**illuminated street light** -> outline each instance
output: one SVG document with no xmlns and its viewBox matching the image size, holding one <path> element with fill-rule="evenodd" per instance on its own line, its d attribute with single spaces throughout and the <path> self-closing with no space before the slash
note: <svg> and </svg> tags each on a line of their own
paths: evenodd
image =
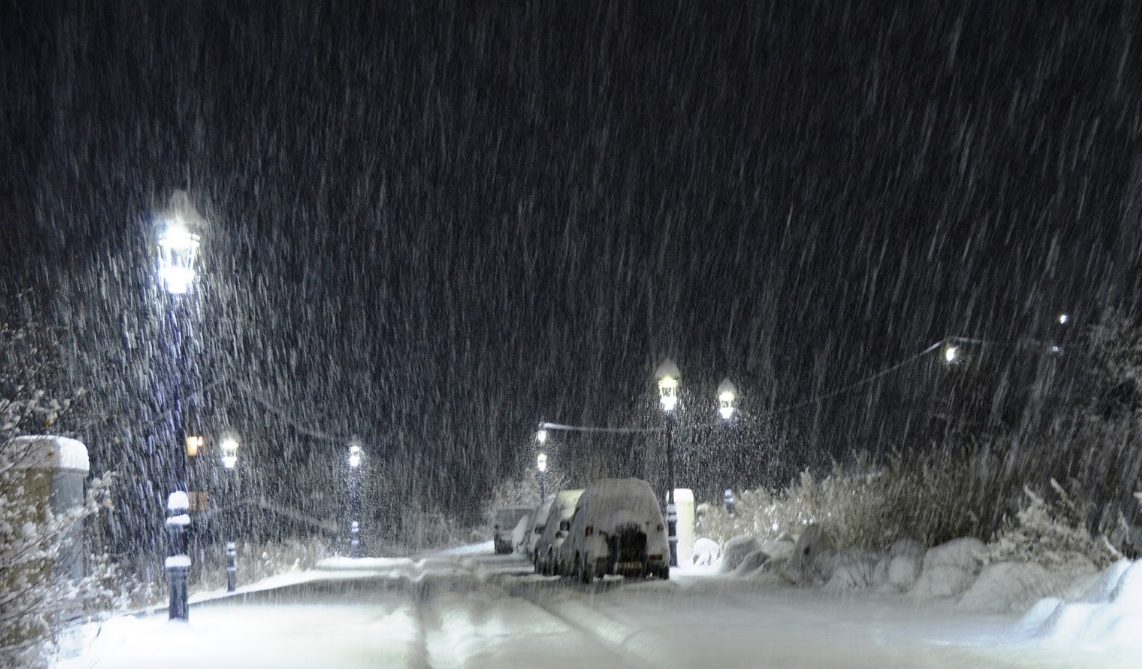
<svg viewBox="0 0 1142 669">
<path fill-rule="evenodd" d="M 186 439 L 181 390 L 185 384 L 184 373 L 189 366 L 184 358 L 188 347 L 184 345 L 184 311 L 189 308 L 181 298 L 191 292 L 197 275 L 196 264 L 200 242 L 199 233 L 206 223 L 195 209 L 187 193 L 177 190 L 172 196 L 169 207 L 157 216 L 160 228 L 157 242 L 159 283 L 168 296 L 170 349 L 174 352 L 175 377 L 171 386 L 173 399 L 174 453 L 170 483 L 173 490 L 168 496 L 168 515 L 164 524 L 169 538 L 168 554 L 164 564 L 170 586 L 169 620 L 189 620 L 188 577 L 191 563 L 188 532 L 190 526 L 187 463 L 188 457 L 196 457 L 205 441 Z"/>
<path fill-rule="evenodd" d="M 671 359 L 665 359 L 656 370 L 655 376 L 658 388 L 661 407 L 665 412 L 670 413 L 676 408 L 679 400 L 680 380 L 681 374 L 676 364 Z"/>
<path fill-rule="evenodd" d="M 541 428 L 537 431 L 536 435 L 536 439 L 539 444 L 545 444 L 548 437 L 548 433 L 546 429 Z"/>
<path fill-rule="evenodd" d="M 1069 314 L 1064 312 L 1059 314 L 1057 318 L 1058 325 L 1065 325 L 1069 322 L 1070 318 Z"/>
<path fill-rule="evenodd" d="M 944 361 L 948 364 L 953 364 L 957 362 L 959 358 L 959 350 L 957 346 L 949 345 L 944 348 Z"/>
<path fill-rule="evenodd" d="M 227 437 L 221 442 L 220 447 L 222 454 L 221 459 L 223 466 L 227 469 L 235 469 L 237 462 L 237 458 L 239 443 L 237 439 L 233 437 Z"/>
<path fill-rule="evenodd" d="M 196 275 L 196 262 L 200 241 L 196 228 L 201 226 L 202 219 L 191 203 L 187 194 L 182 191 L 176 191 L 172 197 L 169 209 L 162 214 L 162 230 L 158 241 L 160 266 L 159 270 L 160 280 L 167 293 L 174 295 L 184 295 L 192 289 Z"/>
<path fill-rule="evenodd" d="M 731 420 L 736 408 L 735 405 L 737 391 L 736 387 L 729 378 L 724 378 L 717 388 L 717 394 L 719 405 L 719 413 L 724 420 Z"/>
<path fill-rule="evenodd" d="M 546 473 L 548 464 L 547 459 L 547 455 L 544 453 L 539 453 L 537 457 L 537 468 L 540 473 Z"/>
<path fill-rule="evenodd" d="M 666 359 L 660 364 L 655 373 L 659 393 L 659 397 L 665 420 L 665 437 L 666 441 L 668 486 L 666 515 L 670 556 L 670 566 L 677 566 L 677 513 L 674 495 L 675 484 L 673 442 L 672 434 L 675 417 L 674 410 L 678 405 L 681 380 L 681 372 L 672 360 Z"/>
<path fill-rule="evenodd" d="M 361 557 L 360 514 L 361 516 L 360 493 L 359 489 L 360 467 L 364 453 L 358 441 L 355 437 L 350 441 L 348 463 L 350 468 L 348 477 L 349 495 L 349 521 L 348 525 L 349 533 L 349 555 L 352 559 Z"/>
<path fill-rule="evenodd" d="M 204 450 L 205 444 L 205 439 L 201 436 L 186 436 L 186 455 L 190 458 L 195 458 Z"/>
</svg>

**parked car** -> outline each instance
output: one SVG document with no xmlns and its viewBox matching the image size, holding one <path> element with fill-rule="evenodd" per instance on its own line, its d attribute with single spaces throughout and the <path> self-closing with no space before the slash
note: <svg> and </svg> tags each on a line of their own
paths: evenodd
<svg viewBox="0 0 1142 669">
<path fill-rule="evenodd" d="M 560 533 L 560 525 L 568 521 L 573 513 L 577 502 L 584 489 L 563 490 L 556 494 L 551 505 L 542 530 L 533 550 L 534 557 L 533 562 L 536 573 L 544 575 L 555 575 L 556 571 L 559 548 L 566 536 L 566 532 Z"/>
<path fill-rule="evenodd" d="M 555 500 L 555 495 L 548 495 L 541 505 L 535 509 L 534 513 L 529 518 L 528 529 L 521 545 L 516 546 L 516 552 L 527 556 L 534 564 L 535 558 L 535 547 L 545 527 L 547 517 Z"/>
<path fill-rule="evenodd" d="M 559 570 L 562 575 L 570 575 L 585 583 L 604 575 L 636 575 L 669 578 L 669 548 L 665 525 L 658 500 L 649 484 L 641 479 L 603 479 L 590 484 L 579 498 L 571 518 L 564 526 L 565 537 L 559 552 Z"/>
<path fill-rule="evenodd" d="M 501 507 L 492 513 L 494 551 L 498 554 L 511 553 L 513 548 L 512 539 L 513 531 L 522 518 L 532 511 L 532 507 L 526 506 Z"/>
</svg>

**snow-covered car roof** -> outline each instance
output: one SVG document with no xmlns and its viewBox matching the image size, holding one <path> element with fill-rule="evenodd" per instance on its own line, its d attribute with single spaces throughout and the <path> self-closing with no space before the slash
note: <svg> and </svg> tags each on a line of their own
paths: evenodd
<svg viewBox="0 0 1142 669">
<path fill-rule="evenodd" d="M 627 478 L 625 479 L 601 479 L 594 482 L 588 487 L 578 501 L 578 507 L 582 514 L 594 516 L 620 511 L 630 514 L 645 515 L 661 514 L 658 500 L 647 482 L 641 479 Z"/>
</svg>

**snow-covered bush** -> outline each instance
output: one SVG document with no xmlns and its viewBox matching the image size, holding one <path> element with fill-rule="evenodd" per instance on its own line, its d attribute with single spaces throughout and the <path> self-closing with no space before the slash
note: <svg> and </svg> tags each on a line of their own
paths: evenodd
<svg viewBox="0 0 1142 669">
<path fill-rule="evenodd" d="M 1091 562 L 1102 569 L 1123 556 L 1103 537 L 1093 537 L 1083 524 L 1084 512 L 1060 484 L 1052 479 L 1050 483 L 1055 499 L 1050 502 L 1027 487 L 1023 490 L 1028 502 L 1018 511 L 1015 522 L 1009 522 L 994 538 L 988 547 L 986 558 L 988 562 L 1001 562 L 1008 561 L 1037 563 L 1046 567 L 1058 567 L 1070 564 Z"/>
<path fill-rule="evenodd" d="M 4 566 L 0 580 L 0 666 L 46 667 L 61 626 L 70 620 L 96 617 L 111 606 L 116 594 L 108 585 L 113 576 L 113 568 L 106 559 L 95 561 L 88 575 L 76 581 L 56 572 L 55 567 L 63 551 L 74 541 L 82 540 L 80 529 L 84 520 L 109 502 L 107 478 L 93 480 L 83 503 L 61 513 L 53 513 L 45 498 L 37 504 L 26 487 L 29 480 L 21 466 L 30 444 L 18 444 L 11 438 L 0 437 L 0 565 Z"/>
<path fill-rule="evenodd" d="M 113 595 L 106 585 L 110 567 L 106 560 L 93 561 L 90 575 L 78 581 L 70 581 L 55 568 L 63 550 L 82 538 L 83 520 L 108 505 L 109 477 L 96 478 L 89 485 L 83 502 L 61 513 L 54 513 L 50 505 L 50 483 L 43 479 L 47 474 L 35 473 L 39 452 L 35 441 L 16 439 L 22 431 L 41 431 L 52 426 L 71 403 L 50 399 L 38 387 L 47 368 L 43 344 L 32 328 L 12 329 L 0 326 L 0 666 L 46 667 L 65 619 L 82 619 L 99 610 Z"/>
<path fill-rule="evenodd" d="M 821 524 L 838 549 L 858 548 L 885 549 L 898 539 L 915 537 L 928 544 L 972 533 L 976 525 L 973 515 L 956 502 L 968 476 L 954 467 L 928 462 L 907 463 L 900 459 L 882 467 L 873 467 L 860 460 L 849 469 L 836 465 L 831 474 L 821 480 L 804 471 L 796 484 L 776 493 L 765 490 L 746 490 L 739 495 L 734 516 L 719 508 L 704 508 L 700 533 L 722 543 L 734 536 L 749 535 L 764 541 L 787 535 L 797 536 L 810 524 Z"/>
</svg>

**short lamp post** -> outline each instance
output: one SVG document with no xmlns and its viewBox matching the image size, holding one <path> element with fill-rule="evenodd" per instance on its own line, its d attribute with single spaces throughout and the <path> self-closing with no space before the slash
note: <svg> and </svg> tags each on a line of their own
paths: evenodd
<svg viewBox="0 0 1142 669">
<path fill-rule="evenodd" d="M 239 441 L 232 436 L 224 438 L 220 445 L 222 465 L 225 469 L 234 473 L 235 478 L 239 477 L 237 468 Z M 225 551 L 227 562 L 227 591 L 233 593 L 236 589 L 237 561 L 236 542 L 228 541 L 225 545 Z M 240 489 L 236 484 L 234 488 L 236 495 L 240 495 Z M 240 503 L 240 499 L 236 499 L 235 504 Z"/>
<path fill-rule="evenodd" d="M 359 488 L 359 477 L 363 454 L 361 446 L 354 439 L 349 448 L 349 491 L 350 495 L 349 548 L 351 558 L 360 558 L 360 524 L 359 517 L 360 511 Z"/>
<path fill-rule="evenodd" d="M 186 367 L 182 318 L 187 306 L 184 300 L 194 287 L 200 238 L 195 229 L 203 223 L 185 192 L 179 191 L 172 196 L 170 207 L 159 216 L 161 227 L 158 240 L 158 270 L 161 287 L 168 296 L 166 320 L 169 328 L 170 346 L 174 353 L 175 377 L 172 390 L 173 407 L 174 447 L 170 482 L 172 490 L 168 496 L 165 526 L 169 539 L 169 552 L 164 564 L 170 586 L 169 619 L 187 621 L 189 612 L 187 587 L 191 561 L 188 548 L 188 535 L 190 502 L 188 492 L 187 454 L 183 449 L 193 447 L 186 439 L 182 392 L 183 377 Z M 201 447 L 201 442 L 194 442 L 193 448 Z"/>
<path fill-rule="evenodd" d="M 655 376 L 659 392 L 659 399 L 665 422 L 665 430 L 668 486 L 666 514 L 671 567 L 677 566 L 677 512 L 674 495 L 675 482 L 674 465 L 673 424 L 675 420 L 675 411 L 679 402 L 679 393 L 681 385 L 681 374 L 676 364 L 671 359 L 666 359 L 658 367 Z"/>
</svg>

